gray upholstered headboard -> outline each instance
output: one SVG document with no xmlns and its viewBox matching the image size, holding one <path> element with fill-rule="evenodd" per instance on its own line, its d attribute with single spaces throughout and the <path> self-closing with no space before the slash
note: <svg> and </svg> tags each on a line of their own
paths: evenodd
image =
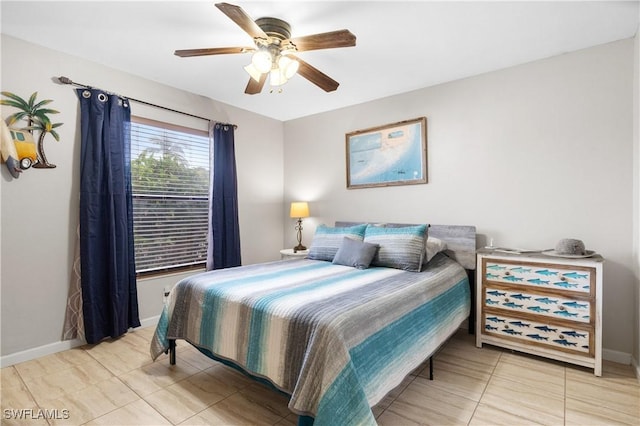
<svg viewBox="0 0 640 426">
<path fill-rule="evenodd" d="M 476 230 L 475 226 L 448 225 L 430 225 L 428 229 L 428 235 L 442 240 L 446 242 L 447 246 L 446 254 L 453 258 L 466 269 L 475 270 L 476 266 Z M 336 221 L 335 226 L 340 227 L 358 225 L 366 222 L 342 221 Z M 395 227 L 408 226 L 411 224 L 383 223 L 389 227 Z M 370 222 L 373 223 L 381 223 L 379 222 Z"/>
</svg>

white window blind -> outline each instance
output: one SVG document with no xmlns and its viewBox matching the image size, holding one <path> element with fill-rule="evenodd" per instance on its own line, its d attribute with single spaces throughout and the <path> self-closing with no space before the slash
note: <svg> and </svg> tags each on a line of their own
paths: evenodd
<svg viewBox="0 0 640 426">
<path fill-rule="evenodd" d="M 131 163 L 135 252 L 137 273 L 149 273 L 206 264 L 209 176 L 210 167 L 209 148 L 210 141 L 207 132 L 136 117 L 132 117 L 131 130 Z"/>
</svg>

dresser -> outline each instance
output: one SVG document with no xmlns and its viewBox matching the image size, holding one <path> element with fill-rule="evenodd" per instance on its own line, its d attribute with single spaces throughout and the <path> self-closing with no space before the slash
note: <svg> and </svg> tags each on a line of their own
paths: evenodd
<svg viewBox="0 0 640 426">
<path fill-rule="evenodd" d="M 479 348 L 485 343 L 592 368 L 596 376 L 600 376 L 602 371 L 602 313 L 603 259 L 598 255 L 587 258 L 565 258 L 553 257 L 542 254 L 505 254 L 482 249 L 477 252 L 477 297 L 476 344 Z"/>
</svg>

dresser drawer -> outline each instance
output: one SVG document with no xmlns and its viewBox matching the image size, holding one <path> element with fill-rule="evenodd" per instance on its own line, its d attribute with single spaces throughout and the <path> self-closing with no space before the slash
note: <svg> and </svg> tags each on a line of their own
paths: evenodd
<svg viewBox="0 0 640 426">
<path fill-rule="evenodd" d="M 522 291 L 521 288 L 507 288 L 495 286 L 488 284 L 484 288 L 484 306 L 489 309 L 496 308 L 520 313 L 540 315 L 551 318 L 569 320 L 586 324 L 590 324 L 593 317 L 593 303 L 589 300 L 585 300 L 577 298 L 570 298 L 553 295 Z M 527 290 L 526 286 L 523 290 Z"/>
<path fill-rule="evenodd" d="M 548 265 L 537 263 L 526 264 L 522 262 L 514 263 L 504 260 L 495 260 L 487 259 L 484 268 L 486 281 L 537 288 L 569 291 L 592 296 L 595 294 L 595 273 L 594 268 L 570 266 Z"/>
<path fill-rule="evenodd" d="M 530 321 L 506 315 L 485 312 L 482 319 L 483 334 L 497 336 L 501 338 L 520 342 L 529 345 L 551 348 L 565 352 L 589 355 L 593 356 L 593 333 L 587 329 L 583 329 L 579 327 L 565 327 L 539 321 Z"/>
</svg>

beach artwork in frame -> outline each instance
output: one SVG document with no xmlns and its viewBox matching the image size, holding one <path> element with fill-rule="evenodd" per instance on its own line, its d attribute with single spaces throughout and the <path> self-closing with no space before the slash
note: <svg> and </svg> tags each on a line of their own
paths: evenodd
<svg viewBox="0 0 640 426">
<path fill-rule="evenodd" d="M 426 117 L 420 118 L 353 132 L 346 134 L 347 189 L 427 183 Z"/>
</svg>

